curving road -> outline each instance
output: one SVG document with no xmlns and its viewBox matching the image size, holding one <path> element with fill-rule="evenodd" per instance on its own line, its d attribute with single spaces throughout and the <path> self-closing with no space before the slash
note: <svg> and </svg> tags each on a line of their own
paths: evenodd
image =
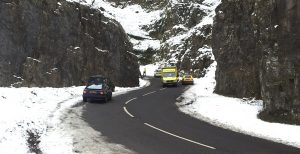
<svg viewBox="0 0 300 154">
<path fill-rule="evenodd" d="M 99 131 L 108 138 L 110 142 L 121 144 L 138 153 L 145 154 L 196 154 L 200 153 L 209 154 L 254 154 L 300 154 L 300 149 L 269 141 L 241 134 L 210 125 L 206 123 L 179 112 L 175 104 L 176 100 L 181 94 L 186 87 L 174 87 L 162 88 L 159 79 L 150 79 L 152 85 L 142 89 L 130 92 L 126 94 L 114 97 L 110 103 L 87 103 L 83 117 L 94 129 Z"/>
</svg>

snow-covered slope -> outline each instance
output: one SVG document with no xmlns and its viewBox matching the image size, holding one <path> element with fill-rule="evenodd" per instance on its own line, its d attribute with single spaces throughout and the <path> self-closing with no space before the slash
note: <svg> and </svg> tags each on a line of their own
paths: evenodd
<svg viewBox="0 0 300 154">
<path fill-rule="evenodd" d="M 157 10 L 149 12 L 141 7 L 140 5 L 131 5 L 124 7 L 118 6 L 114 3 L 103 0 L 95 0 L 93 4 L 93 0 L 88 0 L 84 1 L 80 0 L 69 0 L 67 1 L 75 2 L 79 2 L 82 4 L 90 6 L 93 8 L 101 10 L 104 16 L 115 19 L 116 20 L 121 24 L 128 35 L 129 35 L 134 46 L 134 49 L 139 50 L 147 50 L 148 48 L 159 49 L 160 47 L 160 41 L 149 36 L 149 32 L 143 29 L 144 26 L 151 25 L 156 19 L 160 18 L 161 10 Z"/>
<path fill-rule="evenodd" d="M 94 0 L 87 0 L 83 2 L 80 0 L 68 0 L 77 2 L 79 1 L 83 4 L 88 5 L 94 8 L 101 10 L 103 14 L 107 17 L 113 18 L 120 22 L 134 46 L 135 52 L 138 56 L 150 59 L 145 62 L 141 59 L 142 63 L 161 61 L 159 62 L 163 63 L 175 62 L 180 69 L 191 73 L 195 76 L 203 76 L 205 72 L 204 70 L 213 62 L 211 50 L 211 45 L 210 41 L 211 37 L 211 26 L 213 22 L 214 12 L 215 8 L 220 4 L 221 0 L 206 0 L 202 1 L 196 0 L 174 0 L 168 1 L 164 0 L 158 1 L 154 1 L 157 3 L 151 3 L 147 1 L 128 1 L 122 0 L 118 1 L 112 0 Z"/>
<path fill-rule="evenodd" d="M 169 2 L 167 6 L 165 7 L 160 19 L 156 21 L 154 25 L 150 25 L 149 29 L 151 30 L 153 35 L 161 39 L 161 48 L 157 55 L 162 60 L 166 62 L 170 61 L 175 62 L 180 69 L 191 73 L 195 76 L 203 76 L 205 73 L 205 69 L 213 62 L 213 58 L 211 50 L 211 32 L 215 8 L 220 4 L 220 0 L 191 1 L 180 1 L 174 0 Z"/>
</svg>

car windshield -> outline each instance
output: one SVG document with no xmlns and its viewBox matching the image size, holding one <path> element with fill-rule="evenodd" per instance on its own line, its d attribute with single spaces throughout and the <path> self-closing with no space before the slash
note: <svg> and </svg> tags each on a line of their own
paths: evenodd
<svg viewBox="0 0 300 154">
<path fill-rule="evenodd" d="M 176 73 L 174 72 L 164 72 L 163 75 L 165 77 L 176 77 Z"/>
<path fill-rule="evenodd" d="M 186 75 L 185 78 L 191 78 L 191 76 L 190 75 Z"/>
</svg>

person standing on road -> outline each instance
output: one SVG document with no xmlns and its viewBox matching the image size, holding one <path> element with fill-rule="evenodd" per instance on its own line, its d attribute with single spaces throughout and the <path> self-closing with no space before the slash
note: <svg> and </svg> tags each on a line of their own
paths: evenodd
<svg viewBox="0 0 300 154">
<path fill-rule="evenodd" d="M 143 76 L 144 78 L 146 75 L 146 67 L 144 67 Z"/>
</svg>

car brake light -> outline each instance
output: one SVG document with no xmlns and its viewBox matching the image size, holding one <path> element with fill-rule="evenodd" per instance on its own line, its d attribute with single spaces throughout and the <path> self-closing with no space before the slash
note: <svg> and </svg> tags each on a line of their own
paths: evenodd
<svg viewBox="0 0 300 154">
<path fill-rule="evenodd" d="M 102 91 L 100 91 L 100 94 L 103 95 L 105 93 Z"/>
<path fill-rule="evenodd" d="M 83 91 L 84 94 L 89 92 L 86 90 Z"/>
</svg>

